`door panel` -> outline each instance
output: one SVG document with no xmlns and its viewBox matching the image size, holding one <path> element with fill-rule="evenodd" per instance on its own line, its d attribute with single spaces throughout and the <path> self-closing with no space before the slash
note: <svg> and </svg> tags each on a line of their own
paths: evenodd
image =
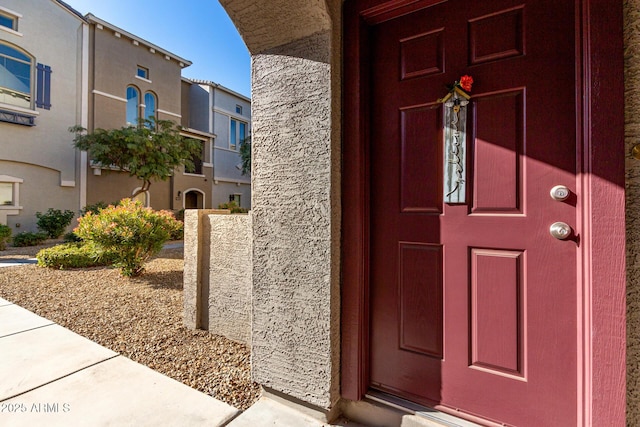
<svg viewBox="0 0 640 427">
<path fill-rule="evenodd" d="M 488 250 L 472 247 L 471 251 L 470 310 L 471 320 L 470 324 L 471 338 L 471 366 L 517 376 L 524 377 L 525 356 L 523 335 L 524 329 L 525 309 L 524 298 L 525 292 L 523 280 L 524 274 L 525 256 L 523 251 Z"/>
<path fill-rule="evenodd" d="M 525 101 L 524 88 L 502 92 L 498 94 L 474 96 L 472 124 L 477 127 L 471 131 L 475 137 L 473 143 L 473 194 L 472 213 L 505 213 L 522 214 L 523 172 L 522 164 L 526 154 L 524 145 L 525 137 L 524 121 Z"/>
<path fill-rule="evenodd" d="M 575 228 L 578 213 L 575 204 L 552 200 L 548 190 L 561 183 L 576 192 L 576 111 L 574 7 L 570 2 L 497 0 L 490 2 L 451 0 L 373 25 L 368 40 L 371 61 L 370 128 L 370 387 L 417 402 L 510 425 L 575 425 L 577 414 L 577 240 L 557 241 L 549 235 L 549 224 L 562 220 Z M 447 86 L 467 73 L 475 79 L 467 120 L 466 203 L 443 204 L 443 106 L 435 101 L 447 93 Z"/>
</svg>

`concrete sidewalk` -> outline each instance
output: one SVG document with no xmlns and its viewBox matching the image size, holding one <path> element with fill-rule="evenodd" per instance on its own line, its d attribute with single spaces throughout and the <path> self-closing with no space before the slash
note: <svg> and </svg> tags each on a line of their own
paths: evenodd
<svg viewBox="0 0 640 427">
<path fill-rule="evenodd" d="M 4 258 L 0 259 L 0 267 L 7 267 L 18 266 L 37 263 L 37 259 L 35 258 Z"/>
<path fill-rule="evenodd" d="M 0 297 L 0 426 L 108 426 L 214 426 L 249 427 L 262 426 L 321 427 L 322 423 L 283 405 L 264 398 L 243 413 L 237 409 L 135 362 Z"/>
</svg>

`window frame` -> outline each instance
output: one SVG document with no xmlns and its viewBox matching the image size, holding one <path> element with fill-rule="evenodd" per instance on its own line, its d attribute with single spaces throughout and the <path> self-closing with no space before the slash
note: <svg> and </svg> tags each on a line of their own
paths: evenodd
<svg viewBox="0 0 640 427">
<path fill-rule="evenodd" d="M 239 119 L 234 117 L 230 117 L 229 128 L 229 149 L 233 151 L 239 151 L 241 145 L 243 140 L 248 136 L 249 126 L 248 122 Z M 240 133 L 241 135 L 240 129 L 244 127 L 244 134 L 241 138 Z"/>
<path fill-rule="evenodd" d="M 229 195 L 229 202 L 236 202 L 236 203 L 238 207 L 242 207 L 241 203 L 242 195 L 241 193 L 233 193 Z"/>
<path fill-rule="evenodd" d="M 149 81 L 149 68 L 138 65 L 137 64 L 136 77 L 137 77 L 147 81 Z M 141 70 L 143 75 L 139 75 L 141 74 Z"/>
<path fill-rule="evenodd" d="M 158 102 L 158 98 L 155 93 L 151 91 L 147 91 L 144 95 L 143 103 L 141 106 L 142 113 L 142 117 L 146 120 L 151 116 L 157 120 Z M 153 98 L 153 110 L 148 112 L 149 106 L 148 97 Z M 152 112 L 152 115 L 147 113 Z"/>
<path fill-rule="evenodd" d="M 141 91 L 136 86 L 132 85 L 128 85 L 126 89 L 126 103 L 125 118 L 125 122 L 127 126 L 138 126 L 140 117 L 140 108 L 141 104 L 140 100 L 141 96 Z M 131 106 L 130 103 L 134 98 L 129 98 L 129 92 L 130 88 L 136 92 L 135 102 L 135 106 Z M 133 122 L 130 121 L 130 112 L 135 111 L 135 121 Z"/>
<path fill-rule="evenodd" d="M 5 17 L 13 23 L 11 27 L 5 26 L 7 25 L 0 24 L 0 30 L 2 30 L 15 35 L 21 36 L 23 35 L 19 32 L 20 20 L 23 16 L 19 13 L 4 7 L 0 6 L 0 16 Z"/>
<path fill-rule="evenodd" d="M 183 170 L 183 175 L 196 176 L 200 177 L 205 176 L 204 171 L 204 167 L 206 163 L 207 145 L 208 141 L 190 136 L 189 138 L 194 139 L 200 141 L 202 145 L 202 149 L 199 157 L 200 158 L 198 163 L 194 158 L 190 159 L 194 162 L 194 172 L 187 171 L 186 165 Z"/>
<path fill-rule="evenodd" d="M 22 104 L 7 102 L 0 100 L 0 104 L 26 110 L 35 110 L 34 105 L 34 90 L 37 83 L 34 81 L 35 57 L 22 48 L 3 40 L 4 41 L 0 41 L 0 46 L 4 46 L 10 50 L 16 52 L 15 55 L 0 53 L 0 57 L 23 65 L 28 65 L 29 93 L 9 87 L 0 86 L 0 93 L 8 95 L 12 97 L 18 97 L 26 101 L 26 102 Z M 21 78 L 12 72 L 10 73 L 18 80 L 22 82 L 25 76 Z"/>
<path fill-rule="evenodd" d="M 8 29 L 13 31 L 17 31 L 17 18 L 14 17 L 1 11 L 0 12 L 0 26 L 1 26 Z M 7 21 L 10 23 L 10 26 L 3 23 Z"/>
<path fill-rule="evenodd" d="M 23 179 L 11 176 L 5 175 L 0 175 L 0 184 L 12 184 L 12 205 L 4 204 L 0 204 L 0 210 L 11 210 L 22 209 L 22 206 L 20 206 L 19 187 L 24 181 Z"/>
</svg>

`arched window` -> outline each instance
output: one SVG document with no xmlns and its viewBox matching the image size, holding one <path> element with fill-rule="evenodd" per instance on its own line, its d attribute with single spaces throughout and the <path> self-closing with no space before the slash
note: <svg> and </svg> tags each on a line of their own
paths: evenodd
<svg viewBox="0 0 640 427">
<path fill-rule="evenodd" d="M 150 92 L 146 92 L 144 96 L 144 112 L 143 112 L 145 120 L 149 120 L 151 117 L 156 118 L 156 96 Z M 146 126 L 151 127 L 150 124 Z"/>
<path fill-rule="evenodd" d="M 126 110 L 126 121 L 127 125 L 138 125 L 139 121 L 139 98 L 140 98 L 138 89 L 132 86 L 128 86 L 126 94 L 127 101 Z"/>
<path fill-rule="evenodd" d="M 0 43 L 0 102 L 31 109 L 32 86 L 31 82 L 32 70 L 32 58 L 26 54 L 6 44 Z"/>
<path fill-rule="evenodd" d="M 145 103 L 144 112 L 144 118 L 149 120 L 149 117 L 156 117 L 156 96 L 150 92 L 146 92 L 144 98 L 144 105 Z"/>
<path fill-rule="evenodd" d="M 141 187 L 138 187 L 133 190 L 132 195 L 132 199 L 136 201 L 140 201 L 142 203 L 144 207 L 150 207 L 150 196 L 149 191 L 142 192 L 133 197 L 133 195 L 135 192 L 141 189 Z"/>
</svg>

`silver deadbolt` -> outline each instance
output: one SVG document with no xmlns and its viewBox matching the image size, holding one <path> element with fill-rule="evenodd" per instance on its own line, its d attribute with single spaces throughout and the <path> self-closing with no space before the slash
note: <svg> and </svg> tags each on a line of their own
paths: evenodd
<svg viewBox="0 0 640 427">
<path fill-rule="evenodd" d="M 554 222 L 550 227 L 550 234 L 555 238 L 560 240 L 564 240 L 570 237 L 572 233 L 571 227 L 567 224 L 563 222 Z"/>
<path fill-rule="evenodd" d="M 570 190 L 566 186 L 562 185 L 558 185 L 554 187 L 550 190 L 550 194 L 551 198 L 557 201 L 563 201 L 569 198 L 570 194 Z"/>
</svg>

